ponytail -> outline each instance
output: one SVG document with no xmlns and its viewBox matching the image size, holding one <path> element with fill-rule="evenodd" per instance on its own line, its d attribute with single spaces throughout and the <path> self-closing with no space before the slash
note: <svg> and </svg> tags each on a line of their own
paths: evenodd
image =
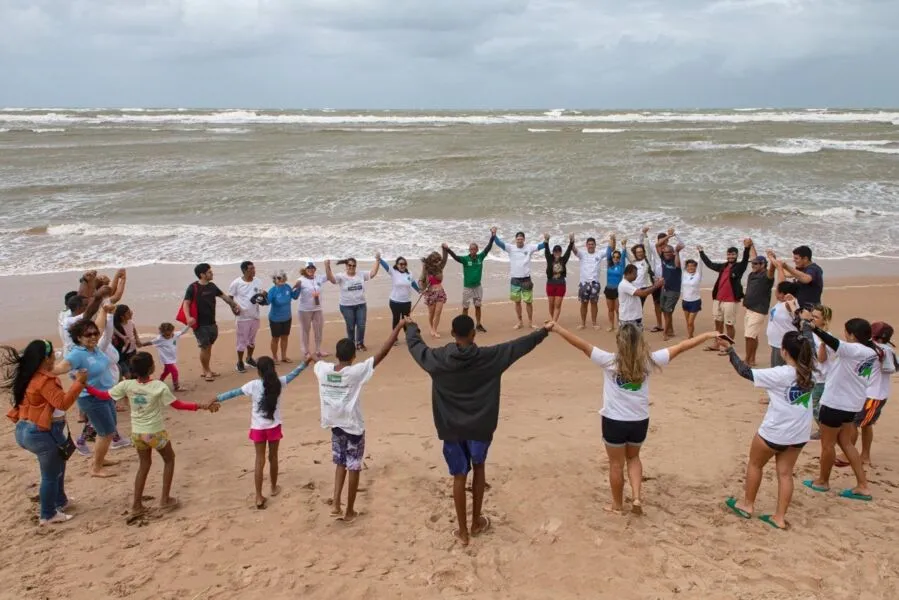
<svg viewBox="0 0 899 600">
<path fill-rule="evenodd" d="M 257 364 L 257 370 L 263 384 L 263 395 L 257 408 L 267 420 L 273 420 L 274 414 L 278 406 L 282 385 L 275 368 L 275 364 L 272 358 L 264 356 L 258 359 Z"/>
<path fill-rule="evenodd" d="M 349 258 L 342 259 L 337 261 L 336 264 L 337 266 L 345 265 L 350 262 L 352 262 L 357 263 L 356 259 L 352 257 L 347 257 Z"/>
<path fill-rule="evenodd" d="M 848 320 L 845 324 L 845 330 L 855 338 L 856 342 L 870 348 L 875 352 L 882 363 L 885 355 L 883 351 L 872 339 L 872 329 L 871 325 L 867 320 L 860 318 L 855 318 Z"/>
<path fill-rule="evenodd" d="M 815 369 L 813 342 L 796 331 L 790 331 L 785 334 L 782 343 L 782 347 L 793 360 L 795 364 L 796 378 L 797 384 L 801 389 L 806 390 L 811 389 L 814 385 L 813 377 Z"/>
<path fill-rule="evenodd" d="M 21 353 L 13 347 L 7 346 L 0 347 L 0 368 L 2 368 L 2 381 L 0 387 L 10 393 L 13 407 L 17 409 L 24 399 L 26 390 L 31 380 L 38 371 L 45 360 L 53 354 L 53 346 L 48 340 L 33 340 Z"/>
</svg>

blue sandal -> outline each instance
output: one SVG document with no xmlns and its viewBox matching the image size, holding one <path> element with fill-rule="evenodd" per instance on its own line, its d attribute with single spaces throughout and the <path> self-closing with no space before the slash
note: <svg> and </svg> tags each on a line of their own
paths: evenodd
<svg viewBox="0 0 899 600">
<path fill-rule="evenodd" d="M 802 482 L 804 486 L 816 492 L 823 493 L 828 492 L 830 488 L 828 487 L 823 487 L 814 485 L 814 480 L 806 480 Z"/>
<path fill-rule="evenodd" d="M 760 515 L 759 520 L 778 530 L 784 530 L 789 527 L 780 527 L 777 523 L 772 520 L 772 515 Z"/>
<path fill-rule="evenodd" d="M 843 498 L 868 502 L 872 501 L 873 499 L 872 495 L 866 494 L 860 494 L 855 492 L 851 489 L 846 489 L 840 492 L 839 496 Z"/>
</svg>

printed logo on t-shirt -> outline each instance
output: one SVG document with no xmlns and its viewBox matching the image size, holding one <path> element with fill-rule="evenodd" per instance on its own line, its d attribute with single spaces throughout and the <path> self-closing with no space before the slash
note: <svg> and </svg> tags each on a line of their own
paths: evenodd
<svg viewBox="0 0 899 600">
<path fill-rule="evenodd" d="M 346 291 L 350 292 L 363 290 L 364 288 L 363 284 L 358 282 L 355 282 L 346 287 Z"/>
<path fill-rule="evenodd" d="M 146 406 L 148 403 L 146 397 L 142 395 L 137 395 L 133 398 L 133 402 L 135 405 L 142 406 Z"/>
<path fill-rule="evenodd" d="M 336 384 L 340 384 L 342 381 L 342 375 L 338 373 L 329 373 L 326 378 L 328 383 Z"/>
<path fill-rule="evenodd" d="M 642 383 L 637 383 L 625 381 L 620 375 L 616 374 L 615 382 L 617 386 L 621 389 L 626 391 L 635 392 L 639 391 L 642 387 Z"/>
<path fill-rule="evenodd" d="M 769 313 L 769 319 L 772 323 L 774 320 L 775 313 L 776 311 L 776 307 L 775 307 L 771 309 Z"/>
<path fill-rule="evenodd" d="M 858 376 L 863 378 L 868 379 L 872 376 L 873 372 L 873 368 L 876 361 L 876 357 L 871 357 L 858 365 L 856 373 L 857 372 Z"/>
<path fill-rule="evenodd" d="M 811 390 L 805 390 L 797 385 L 792 385 L 787 392 L 787 400 L 791 405 L 796 406 L 800 405 L 806 408 L 808 408 L 811 397 Z"/>
</svg>

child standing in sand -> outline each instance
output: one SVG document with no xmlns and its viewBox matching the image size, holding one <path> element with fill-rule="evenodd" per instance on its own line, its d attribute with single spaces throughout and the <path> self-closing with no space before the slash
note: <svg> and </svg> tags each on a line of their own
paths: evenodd
<svg viewBox="0 0 899 600">
<path fill-rule="evenodd" d="M 167 376 L 171 374 L 174 391 L 183 391 L 179 381 L 179 372 L 177 366 L 177 342 L 186 332 L 190 330 L 190 326 L 186 326 L 180 331 L 176 332 L 173 324 L 164 321 L 159 327 L 159 335 L 148 344 L 157 348 L 160 360 L 164 366 L 163 371 L 160 377 L 160 381 L 164 381 Z"/>
<path fill-rule="evenodd" d="M 318 381 L 321 406 L 321 427 L 331 429 L 332 460 L 335 465 L 335 479 L 331 515 L 346 522 L 352 522 L 357 516 L 354 506 L 365 449 L 365 429 L 361 405 L 361 388 L 373 377 L 375 369 L 389 353 L 406 322 L 404 317 L 393 330 L 389 338 L 375 355 L 360 363 L 354 364 L 357 349 L 350 338 L 341 339 L 336 346 L 337 363 L 317 362 L 313 369 Z M 349 479 L 346 512 L 340 507 L 343 487 L 348 471 Z"/>
<path fill-rule="evenodd" d="M 195 411 L 202 409 L 216 412 L 219 406 L 210 404 L 199 404 L 177 400 L 164 382 L 150 379 L 155 369 L 153 357 L 148 352 L 137 352 L 130 361 L 130 368 L 134 378 L 121 381 L 105 392 L 88 385 L 87 392 L 98 399 L 115 401 L 125 398 L 129 399 L 131 410 L 131 440 L 138 454 L 140 463 L 135 481 L 132 514 L 137 515 L 146 511 L 141 501 L 152 462 L 152 452 L 154 448 L 164 459 L 163 485 L 160 506 L 163 510 L 169 510 L 178 506 L 178 501 L 170 495 L 175 463 L 175 455 L 172 444 L 165 429 L 162 408 L 167 405 L 179 410 Z"/>
<path fill-rule="evenodd" d="M 813 342 L 794 331 L 786 332 L 781 341 L 780 351 L 784 365 L 764 369 L 753 369 L 739 357 L 732 345 L 725 341 L 730 361 L 739 375 L 767 392 L 769 399 L 767 412 L 751 444 L 747 466 L 743 499 L 729 497 L 724 504 L 739 517 L 748 519 L 752 518 L 764 466 L 775 457 L 778 489 L 776 513 L 759 515 L 760 520 L 777 529 L 787 529 L 786 513 L 793 494 L 793 473 L 796 462 L 803 448 L 809 440 L 812 415 L 811 395 L 814 383 L 813 375 L 815 366 Z"/>
<path fill-rule="evenodd" d="M 257 368 L 259 379 L 252 380 L 240 387 L 218 395 L 214 401 L 219 402 L 246 395 L 251 399 L 251 427 L 249 431 L 249 438 L 255 445 L 255 475 L 254 479 L 256 496 L 255 503 L 257 510 L 267 509 L 267 500 L 262 491 L 267 447 L 270 471 L 271 496 L 277 496 L 281 491 L 277 483 L 279 471 L 278 454 L 279 443 L 282 438 L 281 395 L 284 387 L 292 381 L 314 360 L 307 355 L 306 361 L 295 368 L 285 376 L 278 377 L 273 358 L 264 356 L 257 359 Z"/>
</svg>

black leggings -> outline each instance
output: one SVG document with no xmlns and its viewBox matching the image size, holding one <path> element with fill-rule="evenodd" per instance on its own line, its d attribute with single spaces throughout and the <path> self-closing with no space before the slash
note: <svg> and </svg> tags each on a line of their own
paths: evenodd
<svg viewBox="0 0 899 600">
<path fill-rule="evenodd" d="M 394 330 L 403 316 L 408 316 L 411 314 L 412 302 L 396 302 L 391 300 L 389 304 L 392 315 L 392 327 Z"/>
</svg>

